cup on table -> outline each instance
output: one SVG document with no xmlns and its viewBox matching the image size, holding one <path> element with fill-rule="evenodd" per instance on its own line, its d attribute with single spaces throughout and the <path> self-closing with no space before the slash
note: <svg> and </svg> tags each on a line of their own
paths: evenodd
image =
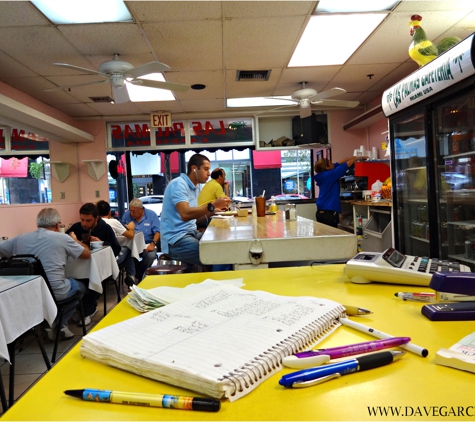
<svg viewBox="0 0 475 422">
<path fill-rule="evenodd" d="M 64 224 L 60 224 L 59 227 L 59 232 L 61 233 L 65 233 L 65 226 Z"/>
<path fill-rule="evenodd" d="M 103 247 L 104 243 L 103 241 L 91 241 L 90 244 L 91 250 L 95 250 L 99 249 Z"/>
<path fill-rule="evenodd" d="M 248 209 L 238 209 L 237 212 L 238 217 L 247 217 L 248 215 Z"/>
<path fill-rule="evenodd" d="M 255 198 L 256 202 L 256 205 L 257 217 L 263 217 L 265 216 L 266 206 L 266 198 L 264 197 L 257 197 Z"/>
<path fill-rule="evenodd" d="M 90 246 L 90 242 L 91 238 L 90 234 L 85 233 L 83 234 L 82 235 L 82 243 L 86 244 L 89 248 Z"/>
</svg>

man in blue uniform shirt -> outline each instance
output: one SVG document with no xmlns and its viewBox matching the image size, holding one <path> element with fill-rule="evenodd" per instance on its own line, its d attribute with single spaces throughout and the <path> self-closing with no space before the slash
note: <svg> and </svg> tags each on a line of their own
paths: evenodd
<svg viewBox="0 0 475 422">
<path fill-rule="evenodd" d="M 314 180 L 319 188 L 319 194 L 316 203 L 317 207 L 316 218 L 317 222 L 325 224 L 336 228 L 339 222 L 341 210 L 340 195 L 340 179 L 353 164 L 357 161 L 357 157 L 353 156 L 335 163 L 330 162 L 327 158 L 322 158 L 315 164 L 314 169 L 315 173 Z"/>
<path fill-rule="evenodd" d="M 138 199 L 133 199 L 129 205 L 129 209 L 124 214 L 122 218 L 122 224 L 127 225 L 132 221 L 135 225 L 135 231 L 139 231 L 143 233 L 145 242 L 147 246 L 142 255 L 142 260 L 136 263 L 136 275 L 138 283 L 142 280 L 145 270 L 151 266 L 157 257 L 157 254 L 160 250 L 160 221 L 157 215 L 154 211 L 144 208 L 142 201 Z"/>
</svg>

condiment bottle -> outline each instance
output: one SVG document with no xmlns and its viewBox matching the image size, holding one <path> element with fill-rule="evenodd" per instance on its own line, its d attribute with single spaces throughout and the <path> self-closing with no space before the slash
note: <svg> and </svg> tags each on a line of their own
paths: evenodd
<svg viewBox="0 0 475 422">
<path fill-rule="evenodd" d="M 275 198 L 276 197 L 272 196 L 270 202 L 269 211 L 272 212 L 276 212 L 278 211 L 278 207 L 276 203 L 275 202 Z"/>
</svg>

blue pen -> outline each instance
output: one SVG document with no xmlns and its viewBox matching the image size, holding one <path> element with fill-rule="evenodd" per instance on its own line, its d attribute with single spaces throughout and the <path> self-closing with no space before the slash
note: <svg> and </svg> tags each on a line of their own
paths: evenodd
<svg viewBox="0 0 475 422">
<path fill-rule="evenodd" d="M 343 375 L 359 371 L 367 370 L 386 365 L 402 357 L 405 353 L 401 351 L 385 351 L 361 356 L 356 358 L 322 366 L 294 372 L 283 376 L 278 384 L 288 388 L 295 387 L 306 387 L 315 385 Z"/>
</svg>

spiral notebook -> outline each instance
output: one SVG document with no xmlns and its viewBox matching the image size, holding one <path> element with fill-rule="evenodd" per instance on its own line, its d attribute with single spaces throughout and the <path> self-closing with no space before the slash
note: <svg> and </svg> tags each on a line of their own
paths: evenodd
<svg viewBox="0 0 475 422">
<path fill-rule="evenodd" d="M 282 359 L 317 343 L 339 326 L 338 318 L 344 314 L 345 308 L 334 301 L 312 297 L 297 297 L 281 296 L 261 291 L 249 291 L 230 285 L 222 285 L 196 294 L 152 311 L 88 334 L 83 339 L 80 350 L 84 357 L 147 377 L 195 391 L 216 398 L 229 398 L 231 402 L 245 395 L 282 368 Z"/>
</svg>

